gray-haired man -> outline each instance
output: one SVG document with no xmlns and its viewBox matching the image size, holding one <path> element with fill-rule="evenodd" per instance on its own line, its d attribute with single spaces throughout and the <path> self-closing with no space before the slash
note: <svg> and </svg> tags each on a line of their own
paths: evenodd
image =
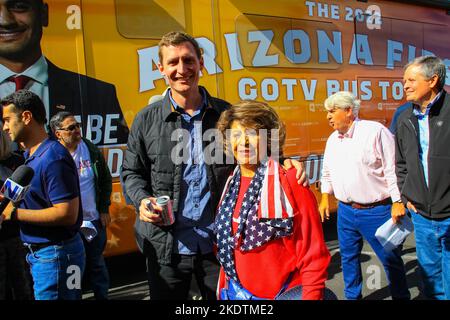
<svg viewBox="0 0 450 320">
<path fill-rule="evenodd" d="M 110 221 L 109 211 L 110 201 L 110 197 L 112 190 L 112 177 L 101 152 L 93 143 L 88 140 L 81 137 L 80 125 L 76 120 L 73 114 L 69 112 L 64 111 L 58 113 L 51 118 L 50 123 L 51 128 L 55 136 L 62 145 L 65 146 L 70 153 L 75 163 L 78 173 L 81 192 L 83 215 L 83 223 L 79 231 L 84 235 L 82 236 L 86 254 L 86 268 L 84 277 L 89 280 L 94 292 L 94 297 L 98 300 L 104 300 L 108 298 L 109 280 L 109 276 L 103 256 L 103 252 L 106 245 L 106 227 Z"/>
<path fill-rule="evenodd" d="M 411 213 L 415 229 L 416 247 L 418 261 L 424 284 L 424 295 L 429 298 L 440 299 L 450 299 L 450 149 L 448 145 L 450 140 L 450 96 L 444 89 L 446 74 L 446 67 L 440 58 L 429 56 L 423 56 L 415 59 L 405 67 L 404 78 L 404 87 L 406 98 L 413 105 L 399 115 L 396 137 L 396 172 L 398 179 L 398 185 L 402 195 L 402 199 Z"/>
</svg>

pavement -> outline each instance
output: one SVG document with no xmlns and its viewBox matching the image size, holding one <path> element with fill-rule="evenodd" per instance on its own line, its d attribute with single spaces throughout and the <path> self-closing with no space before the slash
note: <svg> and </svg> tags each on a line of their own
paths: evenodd
<svg viewBox="0 0 450 320">
<path fill-rule="evenodd" d="M 372 249 L 368 243 L 364 241 L 361 258 L 361 269 L 363 277 L 363 300 L 391 300 L 390 292 L 387 283 L 386 275 L 382 265 Z M 410 234 L 403 245 L 402 258 L 404 262 L 407 276 L 407 281 L 412 300 L 422 299 L 419 292 L 419 274 L 416 255 L 414 234 Z M 339 300 L 345 300 L 344 291 L 344 286 L 342 270 L 340 260 L 341 258 L 337 239 L 325 239 L 332 258 L 328 271 L 328 279 L 325 285 L 329 288 L 336 294 Z M 330 236 L 325 233 L 326 238 L 330 238 Z"/>
<path fill-rule="evenodd" d="M 145 259 L 139 252 L 120 256 L 107 258 L 106 261 L 110 275 L 110 279 L 111 287 L 109 291 L 109 299 L 114 300 L 150 300 L 145 270 Z M 363 278 L 363 300 L 391 300 L 390 294 L 384 270 L 378 259 L 368 243 L 365 242 L 362 250 L 361 261 L 361 267 Z M 335 215 L 323 225 L 325 238 L 328 247 L 332 258 L 328 271 L 329 275 L 325 285 L 335 293 L 339 300 L 345 300 L 344 293 L 344 287 L 336 228 L 336 219 Z M 419 292 L 419 279 L 415 248 L 415 241 L 413 233 L 406 240 L 403 247 L 403 258 L 407 275 L 407 279 L 412 299 L 421 299 Z M 92 300 L 94 296 L 88 287 L 83 294 L 83 299 Z M 191 294 L 193 300 L 199 299 L 199 294 L 194 285 Z"/>
</svg>

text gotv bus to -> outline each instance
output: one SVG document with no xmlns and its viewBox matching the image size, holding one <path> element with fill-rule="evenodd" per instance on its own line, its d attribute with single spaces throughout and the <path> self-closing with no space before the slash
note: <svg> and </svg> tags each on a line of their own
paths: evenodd
<svg viewBox="0 0 450 320">
<path fill-rule="evenodd" d="M 110 211 L 112 222 L 109 227 L 106 255 L 116 255 L 136 250 L 133 227 L 136 215 L 134 207 L 126 205 L 119 179 L 120 168 L 126 148 L 126 135 L 118 133 L 122 114 L 129 128 L 137 112 L 147 105 L 149 98 L 166 90 L 166 84 L 156 66 L 158 59 L 158 43 L 162 35 L 170 31 L 181 30 L 193 35 L 203 49 L 205 65 L 200 83 L 213 95 L 233 103 L 243 99 L 254 99 L 267 102 L 276 109 L 287 125 L 286 157 L 300 157 L 304 160 L 313 191 L 318 195 L 322 156 L 326 141 L 332 130 L 327 123 L 323 102 L 327 96 L 341 90 L 353 91 L 362 101 L 361 118 L 377 120 L 388 126 L 394 110 L 405 102 L 402 82 L 403 66 L 413 57 L 432 53 L 442 58 L 450 68 L 450 4 L 446 1 L 388 1 L 220 0 L 49 0 L 49 25 L 44 30 L 42 45 L 45 57 L 58 67 L 92 77 L 114 85 L 120 105 L 119 114 L 117 108 L 94 108 L 81 98 L 81 114 L 83 121 L 83 135 L 102 147 L 114 180 Z M 450 83 L 449 77 L 446 83 L 448 91 Z"/>
</svg>

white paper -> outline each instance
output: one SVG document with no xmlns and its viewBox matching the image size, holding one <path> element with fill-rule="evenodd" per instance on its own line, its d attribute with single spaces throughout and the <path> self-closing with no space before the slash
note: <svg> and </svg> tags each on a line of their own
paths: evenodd
<svg viewBox="0 0 450 320">
<path fill-rule="evenodd" d="M 377 229 L 375 235 L 378 240 L 384 248 L 385 250 L 390 251 L 394 249 L 404 242 L 405 238 L 413 231 L 413 225 L 411 219 L 406 215 L 401 218 L 401 219 L 399 224 L 395 224 L 392 219 L 388 219 L 384 224 Z"/>
</svg>

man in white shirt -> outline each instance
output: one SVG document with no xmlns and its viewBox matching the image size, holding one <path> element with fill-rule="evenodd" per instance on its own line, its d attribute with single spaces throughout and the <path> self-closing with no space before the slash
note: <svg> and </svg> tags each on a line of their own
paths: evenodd
<svg viewBox="0 0 450 320">
<path fill-rule="evenodd" d="M 376 230 L 390 218 L 397 223 L 405 213 L 405 209 L 401 201 L 395 173 L 395 148 L 393 135 L 380 123 L 372 121 L 360 120 L 358 114 L 360 103 L 350 92 L 341 91 L 331 96 L 325 101 L 325 107 L 328 111 L 327 118 L 335 131 L 330 135 L 325 148 L 321 181 L 322 197 L 319 208 L 322 220 L 329 217 L 329 194 L 333 194 L 339 200 L 337 229 L 345 287 L 345 295 L 348 300 L 361 299 L 362 281 L 360 258 L 364 238 L 368 241 L 382 263 L 386 272 L 393 299 L 410 299 L 403 262 L 401 256 L 401 247 L 391 251 L 385 251 L 375 236 Z"/>
<path fill-rule="evenodd" d="M 109 280 L 108 271 L 103 257 L 103 253 L 106 243 L 106 227 L 110 222 L 110 218 L 108 210 L 110 203 L 110 196 L 112 189 L 111 176 L 102 154 L 98 148 L 88 140 L 82 138 L 79 124 L 71 113 L 63 111 L 58 113 L 50 119 L 50 124 L 52 131 L 61 144 L 65 146 L 69 151 L 73 158 L 78 171 L 81 194 L 83 214 L 83 223 L 80 229 L 85 247 L 86 255 L 86 261 L 85 278 L 90 281 L 93 289 L 95 298 L 99 300 L 107 299 L 109 286 Z"/>
</svg>

